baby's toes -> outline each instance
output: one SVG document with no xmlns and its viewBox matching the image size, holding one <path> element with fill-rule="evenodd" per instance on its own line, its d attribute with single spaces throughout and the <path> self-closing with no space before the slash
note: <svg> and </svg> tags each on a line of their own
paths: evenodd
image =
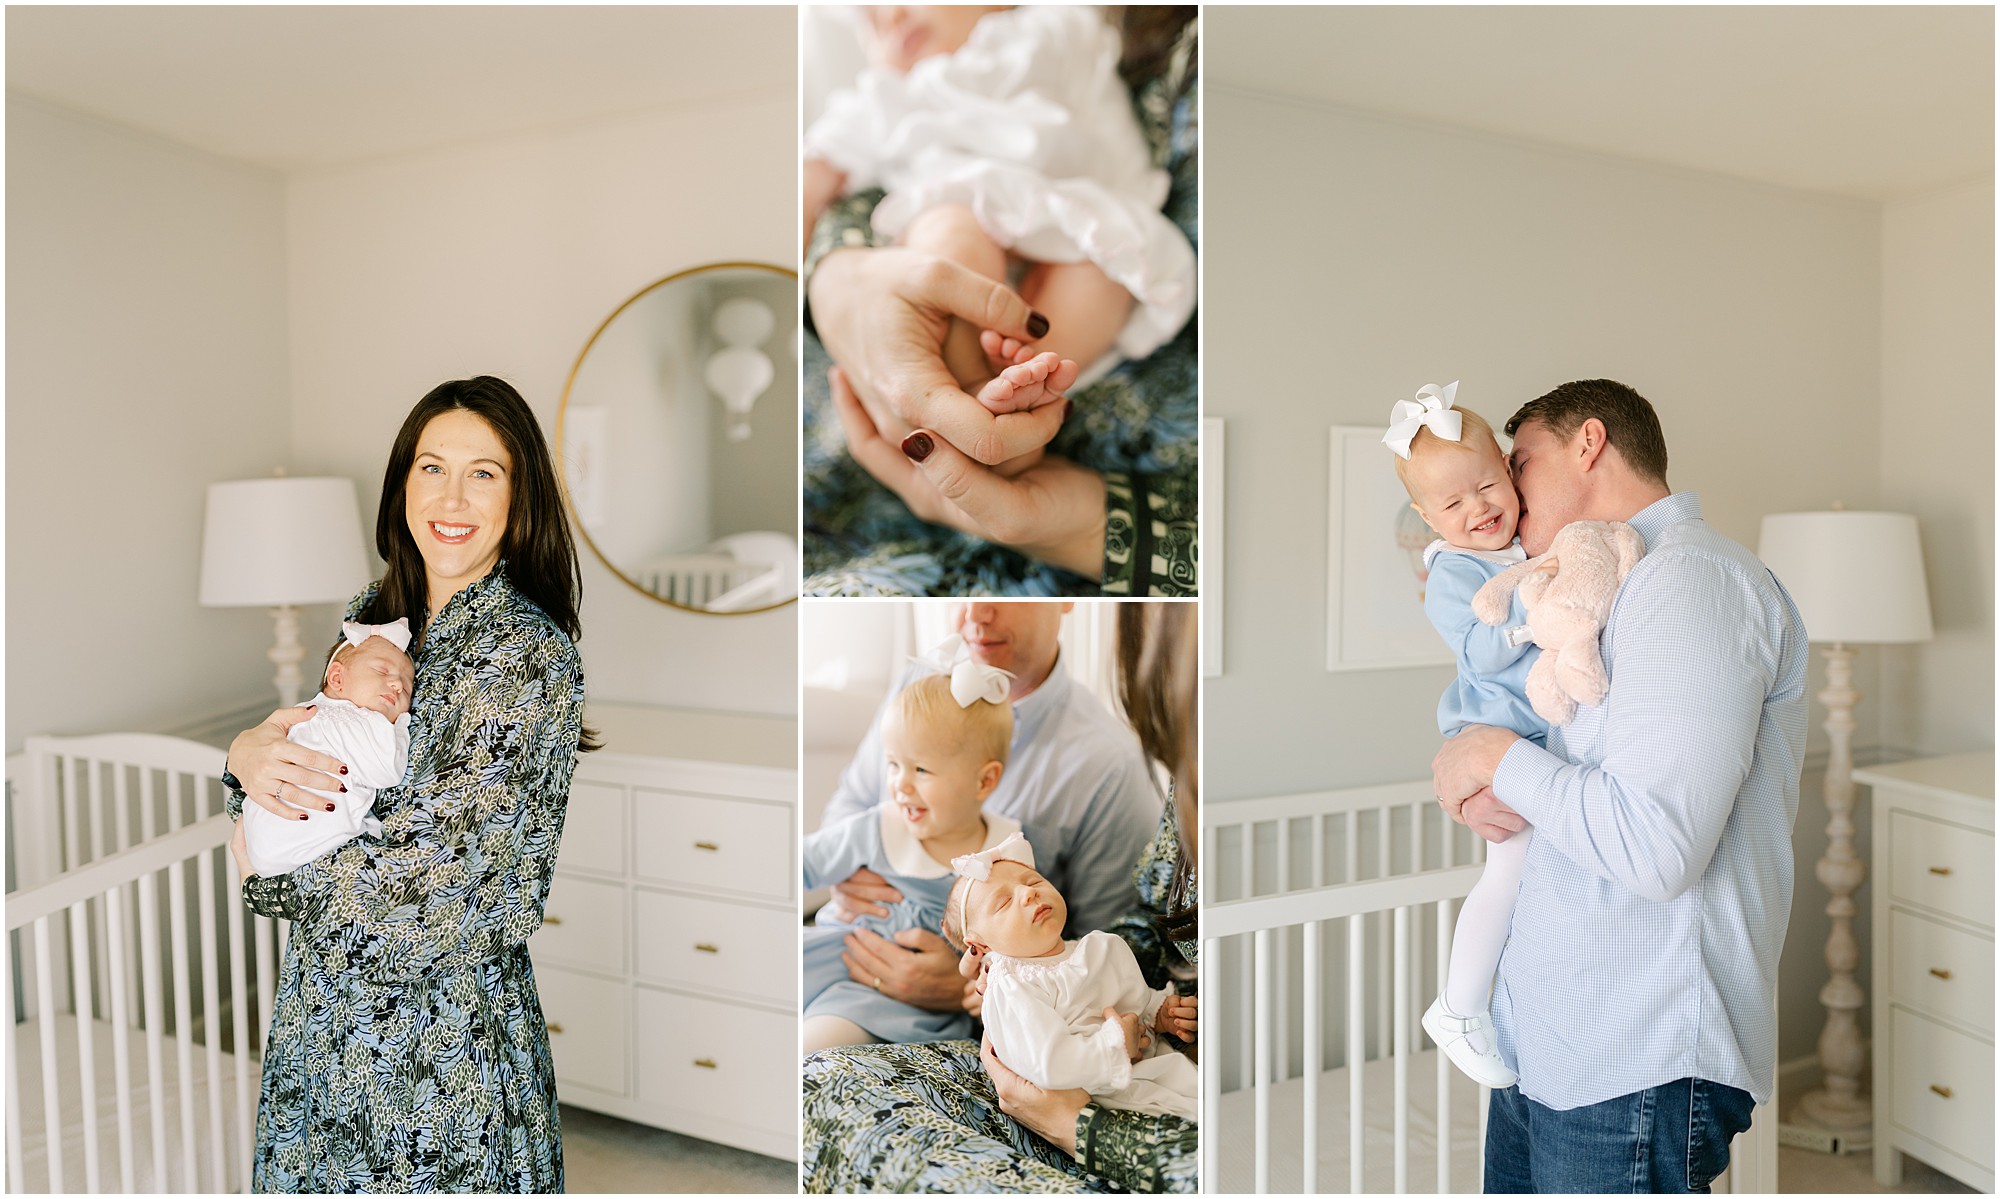
<svg viewBox="0 0 2000 1199">
<path fill-rule="evenodd" d="M 1061 359 L 1055 369 L 1050 372 L 1045 384 L 1050 391 L 1057 393 L 1064 393 L 1075 384 L 1080 374 L 1081 369 L 1078 363 L 1067 359 Z"/>
</svg>

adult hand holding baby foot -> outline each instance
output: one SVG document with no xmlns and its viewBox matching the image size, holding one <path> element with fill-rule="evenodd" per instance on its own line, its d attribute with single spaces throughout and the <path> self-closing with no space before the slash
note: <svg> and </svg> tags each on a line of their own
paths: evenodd
<svg viewBox="0 0 2000 1199">
<path fill-rule="evenodd" d="M 921 519 L 990 540 L 1088 578 L 1098 578 L 1103 568 L 1106 515 L 1106 485 L 1102 475 L 1060 456 L 1046 456 L 1011 478 L 995 472 L 928 427 L 915 430 L 897 445 L 889 442 L 862 406 L 843 367 L 829 371 L 832 401 L 855 461 L 896 494 Z M 1067 402 L 1013 415 L 1030 418 L 1051 411 L 1067 412 Z"/>
</svg>

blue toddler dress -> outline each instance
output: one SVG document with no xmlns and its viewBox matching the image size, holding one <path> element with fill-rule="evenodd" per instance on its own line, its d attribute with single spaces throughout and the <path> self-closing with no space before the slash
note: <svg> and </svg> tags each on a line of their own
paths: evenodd
<svg viewBox="0 0 2000 1199">
<path fill-rule="evenodd" d="M 1526 675 L 1542 650 L 1531 642 L 1509 645 L 1507 629 L 1526 622 L 1517 592 L 1512 598 L 1508 622 L 1500 627 L 1486 625 L 1472 612 L 1471 599 L 1485 582 L 1526 558 L 1517 540 L 1502 552 L 1457 548 L 1440 539 L 1427 546 L 1424 557 L 1427 572 L 1424 601 L 1425 613 L 1453 653 L 1458 676 L 1441 696 L 1437 713 L 1440 733 L 1449 737 L 1470 723 L 1505 728 L 1541 746 L 1546 740 L 1549 723 L 1535 712 L 1525 693 Z"/>
<path fill-rule="evenodd" d="M 914 927 L 939 934 L 946 900 L 956 877 L 948 867 L 933 860 L 910 830 L 897 805 L 886 802 L 806 836 L 801 852 L 805 888 L 812 889 L 838 883 L 864 867 L 876 872 L 903 894 L 884 917 L 865 916 L 851 923 L 832 920 L 822 913 L 818 923 L 803 930 L 803 1016 L 830 1015 L 847 1019 L 883 1041 L 902 1044 L 971 1037 L 973 1019 L 964 1012 L 933 1012 L 900 1002 L 852 979 L 842 958 L 845 935 L 863 928 L 887 938 Z M 983 814 L 988 834 L 981 848 L 991 848 L 1020 828 L 1018 822 L 987 809 Z"/>
</svg>

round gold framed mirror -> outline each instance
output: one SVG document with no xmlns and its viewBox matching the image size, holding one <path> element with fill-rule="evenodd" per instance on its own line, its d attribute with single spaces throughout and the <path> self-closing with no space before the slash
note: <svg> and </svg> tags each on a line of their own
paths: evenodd
<svg viewBox="0 0 2000 1199">
<path fill-rule="evenodd" d="M 556 447 L 571 508 L 589 550 L 627 585 L 660 602 L 690 611 L 732 614 L 765 611 L 797 600 L 800 566 L 796 529 L 799 447 L 796 271 L 760 262 L 725 262 L 693 267 L 657 280 L 618 306 L 585 343 L 565 385 L 557 417 Z"/>
</svg>

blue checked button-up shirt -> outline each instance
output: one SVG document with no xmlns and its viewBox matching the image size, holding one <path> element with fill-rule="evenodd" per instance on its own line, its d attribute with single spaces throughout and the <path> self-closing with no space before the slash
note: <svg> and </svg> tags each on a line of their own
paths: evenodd
<svg viewBox="0 0 2000 1199">
<path fill-rule="evenodd" d="M 1630 519 L 1648 550 L 1623 584 L 1600 642 L 1611 685 L 1605 701 L 1551 731 L 1546 749 L 1521 741 L 1508 751 L 1494 777 L 1494 792 L 1536 829 L 1492 1004 L 1502 1056 L 1517 1070 L 1524 1096 L 1564 1111 L 1691 1076 L 1736 1087 L 1764 1103 L 1774 1094 L 1776 975 L 1793 892 L 1792 830 L 1797 811 L 1806 719 L 1807 635 L 1789 595 L 1754 554 L 1708 527 L 1693 493 L 1675 493 Z"/>
</svg>

